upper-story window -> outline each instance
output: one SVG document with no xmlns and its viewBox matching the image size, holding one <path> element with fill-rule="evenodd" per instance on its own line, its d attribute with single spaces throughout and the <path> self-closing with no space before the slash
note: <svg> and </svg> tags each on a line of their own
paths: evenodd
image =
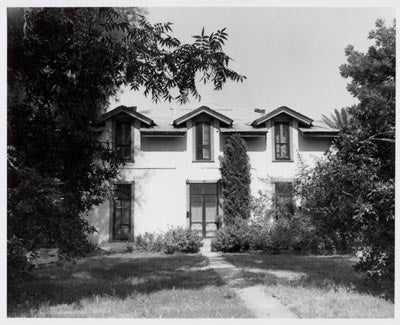
<svg viewBox="0 0 400 325">
<path fill-rule="evenodd" d="M 200 122 L 196 124 L 195 135 L 196 139 L 195 143 L 196 149 L 195 147 L 196 153 L 196 160 L 211 160 L 211 130 L 210 123 L 206 122 Z"/>
<path fill-rule="evenodd" d="M 291 159 L 290 154 L 290 138 L 289 123 L 287 122 L 275 122 L 274 127 L 275 125 L 275 160 L 289 160 Z"/>
<path fill-rule="evenodd" d="M 116 121 L 115 126 L 115 138 L 116 136 L 115 143 L 116 155 L 124 160 L 131 160 L 131 123 L 127 121 Z"/>
</svg>

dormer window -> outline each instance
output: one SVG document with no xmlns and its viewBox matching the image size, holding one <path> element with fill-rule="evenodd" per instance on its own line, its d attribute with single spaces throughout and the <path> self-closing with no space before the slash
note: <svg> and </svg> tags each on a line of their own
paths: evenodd
<svg viewBox="0 0 400 325">
<path fill-rule="evenodd" d="M 196 160 L 203 161 L 207 161 L 211 160 L 211 130 L 210 123 L 208 122 L 200 122 L 196 124 L 195 129 L 195 135 L 196 139 L 195 143 L 196 149 L 195 147 L 196 153 Z"/>
<path fill-rule="evenodd" d="M 115 124 L 115 145 L 116 155 L 120 158 L 126 161 L 132 160 L 131 159 L 132 154 L 131 149 L 131 122 L 127 121 L 116 121 Z"/>
<path fill-rule="evenodd" d="M 275 144 L 275 160 L 289 160 L 291 159 L 290 154 L 290 137 L 289 122 L 275 122 L 274 125 L 274 130 L 275 136 L 274 140 Z"/>
</svg>

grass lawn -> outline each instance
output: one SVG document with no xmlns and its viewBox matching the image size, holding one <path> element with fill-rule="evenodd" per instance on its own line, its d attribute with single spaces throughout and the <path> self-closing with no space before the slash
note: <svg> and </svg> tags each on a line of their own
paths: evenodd
<svg viewBox="0 0 400 325">
<path fill-rule="evenodd" d="M 135 318 L 144 317 L 189 318 L 193 317 L 202 318 L 211 318 L 253 317 L 250 311 L 243 306 L 239 298 L 222 282 L 217 274 L 212 270 L 203 268 L 208 264 L 208 260 L 200 255 L 167 256 L 159 254 L 115 254 L 93 257 L 81 260 L 75 265 L 64 267 L 59 266 L 45 269 L 38 269 L 34 271 L 33 275 L 18 292 L 8 295 L 8 317 L 130 317 Z"/>
<path fill-rule="evenodd" d="M 224 254 L 225 258 L 230 262 L 243 270 L 244 275 L 256 283 L 263 283 L 267 292 L 278 298 L 301 318 L 394 318 L 394 304 L 379 297 L 381 293 L 379 288 L 367 283 L 361 274 L 355 272 L 352 267 L 357 261 L 354 257 L 346 256 L 307 256 L 248 254 Z"/>
</svg>

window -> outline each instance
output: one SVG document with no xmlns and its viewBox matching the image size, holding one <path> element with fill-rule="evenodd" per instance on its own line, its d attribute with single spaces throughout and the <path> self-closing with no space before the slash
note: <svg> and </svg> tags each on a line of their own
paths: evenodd
<svg viewBox="0 0 400 325">
<path fill-rule="evenodd" d="M 131 234 L 131 184 L 117 184 L 115 190 L 113 201 L 113 240 L 128 240 Z"/>
<path fill-rule="evenodd" d="M 292 182 L 275 182 L 275 193 L 274 197 L 275 209 L 275 214 L 276 218 L 282 215 L 293 215 L 294 210 L 293 203 L 293 186 Z"/>
<path fill-rule="evenodd" d="M 290 138 L 289 123 L 287 122 L 275 122 L 275 130 L 274 128 L 275 136 L 275 160 L 290 160 Z"/>
<path fill-rule="evenodd" d="M 211 128 L 209 123 L 205 122 L 201 122 L 197 124 L 196 123 L 196 128 L 195 132 L 196 140 L 195 144 L 196 148 L 196 160 L 211 160 Z"/>
<path fill-rule="evenodd" d="M 124 160 L 131 160 L 131 124 L 130 122 L 122 121 L 117 121 L 115 124 L 116 129 L 115 134 L 116 137 L 115 142 L 116 152 L 117 156 L 123 159 Z"/>
</svg>

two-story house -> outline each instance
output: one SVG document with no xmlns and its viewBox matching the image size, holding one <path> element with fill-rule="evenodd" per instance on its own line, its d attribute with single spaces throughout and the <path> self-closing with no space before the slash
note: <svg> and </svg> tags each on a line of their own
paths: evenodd
<svg viewBox="0 0 400 325">
<path fill-rule="evenodd" d="M 92 239 L 99 245 L 105 245 L 111 242 L 126 241 L 141 233 L 165 231 L 169 226 L 183 226 L 201 231 L 203 235 L 209 237 L 215 234 L 217 216 L 222 215 L 219 159 L 223 154 L 226 139 L 234 133 L 239 133 L 247 144 L 251 167 L 251 191 L 255 196 L 259 190 L 266 190 L 277 195 L 290 193 L 290 188 L 297 171 L 299 157 L 307 163 L 311 163 L 322 156 L 329 147 L 331 140 L 337 135 L 338 131 L 284 106 L 267 113 L 263 110 L 247 111 L 235 109 L 215 109 L 204 106 L 192 110 L 164 109 L 139 110 L 135 107 L 120 106 L 102 115 L 102 124 L 99 130 L 101 140 L 110 143 L 119 156 L 126 161 L 116 185 L 116 191 L 113 200 L 107 201 L 95 208 L 89 216 L 89 222 L 99 230 Z"/>
</svg>

